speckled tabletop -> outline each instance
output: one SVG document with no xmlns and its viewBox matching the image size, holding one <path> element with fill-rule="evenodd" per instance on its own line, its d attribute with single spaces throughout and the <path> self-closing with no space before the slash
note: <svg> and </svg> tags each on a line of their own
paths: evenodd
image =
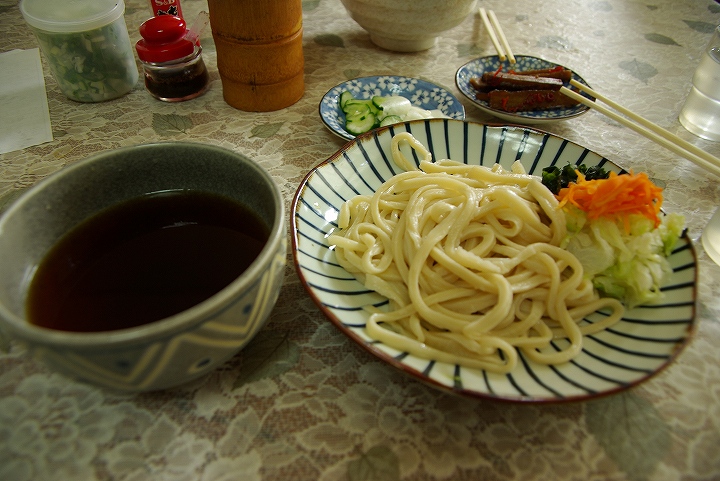
<svg viewBox="0 0 720 481">
<path fill-rule="evenodd" d="M 698 327 L 693 340 L 673 365 L 635 389 L 589 402 L 539 406 L 460 398 L 440 392 L 392 369 L 354 345 L 321 315 L 302 287 L 289 261 L 280 300 L 252 350 L 244 351 L 210 375 L 180 388 L 145 394 L 118 394 L 69 380 L 29 358 L 20 346 L 10 342 L 0 353 L 0 480 L 324 480 L 378 481 L 447 479 L 458 480 L 720 480 L 720 267 L 711 262 L 699 243 Z M 284 110 L 265 113 L 240 112 L 224 103 L 211 36 L 202 39 L 212 84 L 205 96 L 173 105 L 151 99 L 141 83 L 120 99 L 97 104 L 79 104 L 64 98 L 43 62 L 54 141 L 0 155 L 0 202 L 4 205 L 44 177 L 89 155 L 112 148 L 155 141 L 184 140 L 209 143 L 246 154 L 268 170 L 280 186 L 288 204 L 304 175 L 344 144 L 321 123 L 317 108 L 324 93 L 339 83 L 357 76 L 387 74 L 422 78 L 441 85 L 457 95 L 465 105 L 468 121 L 495 121 L 461 97 L 454 84 L 455 71 L 470 59 L 495 53 L 477 14 L 443 35 L 431 50 L 410 54 L 393 53 L 372 45 L 366 32 L 350 18 L 338 0 L 304 0 L 305 93 L 300 101 Z M 679 125 L 677 117 L 703 49 L 720 19 L 720 5 L 706 0 L 647 0 L 517 1 L 486 0 L 481 5 L 496 12 L 517 54 L 534 55 L 571 67 L 600 92 L 717 156 L 720 144 L 696 139 Z M 551 124 L 542 128 L 587 147 L 629 169 L 645 171 L 665 189 L 665 209 L 685 214 L 690 238 L 697 240 L 720 199 L 718 178 L 593 110 L 577 119 Z M 38 47 L 14 0 L 0 0 L 0 52 Z M 125 17 L 133 44 L 139 37 L 138 26 L 151 15 L 147 0 L 128 0 Z M 204 0 L 182 0 L 187 18 L 208 7 Z"/>
</svg>

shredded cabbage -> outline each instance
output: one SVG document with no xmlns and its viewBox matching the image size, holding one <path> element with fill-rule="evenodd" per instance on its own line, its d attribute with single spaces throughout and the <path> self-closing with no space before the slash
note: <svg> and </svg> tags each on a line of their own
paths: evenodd
<svg viewBox="0 0 720 481">
<path fill-rule="evenodd" d="M 673 214 L 662 216 L 660 225 L 656 228 L 651 220 L 639 214 L 634 214 L 628 217 L 630 229 L 626 231 L 624 222 L 606 218 L 590 220 L 581 209 L 566 206 L 565 210 L 568 230 L 568 234 L 564 242 L 564 247 L 578 258 L 585 270 L 585 275 L 591 279 L 596 289 L 605 295 L 620 299 L 626 306 L 631 307 L 656 301 L 662 298 L 661 286 L 666 277 L 671 271 L 667 258 L 683 231 L 685 221 L 683 215 Z"/>
</svg>

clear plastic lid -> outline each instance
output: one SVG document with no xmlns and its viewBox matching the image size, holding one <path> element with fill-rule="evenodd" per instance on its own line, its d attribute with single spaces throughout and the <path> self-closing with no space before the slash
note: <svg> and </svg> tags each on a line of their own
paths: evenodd
<svg viewBox="0 0 720 481">
<path fill-rule="evenodd" d="M 27 23 L 32 27 L 49 32 L 82 32 L 97 29 L 113 22 L 123 15 L 125 8 L 124 0 L 20 0 L 20 10 Z"/>
</svg>

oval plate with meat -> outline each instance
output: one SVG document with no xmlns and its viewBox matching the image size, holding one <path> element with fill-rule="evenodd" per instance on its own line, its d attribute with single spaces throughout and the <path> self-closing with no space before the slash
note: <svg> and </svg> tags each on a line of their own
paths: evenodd
<svg viewBox="0 0 720 481">
<path fill-rule="evenodd" d="M 540 124 L 565 120 L 579 116 L 589 110 L 587 106 L 577 103 L 568 104 L 569 99 L 557 91 L 562 84 L 570 89 L 569 78 L 588 85 L 577 73 L 563 66 L 537 57 L 518 55 L 515 64 L 511 64 L 507 61 L 502 61 L 495 55 L 475 59 L 460 67 L 456 73 L 455 80 L 457 88 L 481 110 L 508 122 L 523 124 Z"/>
</svg>

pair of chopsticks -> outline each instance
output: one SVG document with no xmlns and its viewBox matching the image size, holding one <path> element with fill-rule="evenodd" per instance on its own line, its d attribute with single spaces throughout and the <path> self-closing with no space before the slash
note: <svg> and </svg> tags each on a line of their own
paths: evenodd
<svg viewBox="0 0 720 481">
<path fill-rule="evenodd" d="M 623 114 L 623 116 L 565 87 L 561 87 L 560 92 L 569 97 L 589 107 L 630 128 L 638 133 L 715 174 L 720 176 L 720 159 L 710 154 L 670 132 L 598 93 L 589 87 L 573 79 L 569 83 L 575 87 Z"/>
<path fill-rule="evenodd" d="M 681 138 L 607 98 L 573 79 L 569 83 L 575 87 L 623 114 L 623 116 L 601 105 L 596 102 L 565 87 L 561 87 L 560 92 L 569 97 L 613 119 L 629 128 L 713 173 L 720 176 L 720 159 L 706 152 Z M 479 13 L 501 61 L 509 60 L 514 65 L 516 61 L 506 37 L 493 10 L 486 11 L 485 8 L 480 8 Z"/>
<path fill-rule="evenodd" d="M 493 10 L 487 11 L 483 8 L 480 8 L 479 13 L 487 31 L 501 61 L 508 59 L 511 64 L 515 64 L 516 60 L 512 52 L 506 37 Z M 498 42 L 498 36 L 500 40 Z"/>
</svg>

